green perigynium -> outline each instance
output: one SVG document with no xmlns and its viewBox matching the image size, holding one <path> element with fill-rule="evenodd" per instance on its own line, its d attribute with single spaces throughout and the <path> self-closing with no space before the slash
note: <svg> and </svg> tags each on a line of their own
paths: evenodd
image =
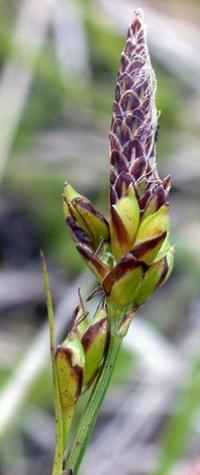
<svg viewBox="0 0 200 475">
<path fill-rule="evenodd" d="M 55 363 L 61 408 L 63 416 L 64 438 L 67 439 L 73 413 L 79 398 L 88 387 L 92 388 L 91 395 L 85 410 L 72 447 L 64 467 L 67 473 L 77 473 L 80 463 L 93 428 L 110 379 L 122 339 L 126 333 L 136 310 L 141 307 L 168 278 L 173 268 L 174 249 L 170 242 L 170 222 L 168 196 L 170 188 L 170 177 L 161 179 L 158 174 L 156 160 L 156 145 L 158 125 L 158 115 L 156 107 L 156 79 L 151 63 L 147 43 L 147 36 L 141 9 L 134 11 L 134 19 L 128 31 L 128 36 L 121 58 L 113 105 L 111 128 L 109 136 L 110 152 L 110 192 L 109 219 L 105 218 L 101 212 L 97 211 L 89 200 L 80 194 L 66 181 L 64 188 L 64 215 L 78 250 L 99 281 L 100 304 L 94 318 L 90 320 L 81 305 L 76 311 L 72 328 L 64 341 L 57 349 L 55 355 Z"/>
</svg>

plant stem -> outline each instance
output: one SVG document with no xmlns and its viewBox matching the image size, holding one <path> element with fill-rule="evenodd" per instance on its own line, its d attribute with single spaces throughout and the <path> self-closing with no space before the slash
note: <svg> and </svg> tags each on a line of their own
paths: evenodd
<svg viewBox="0 0 200 475">
<path fill-rule="evenodd" d="M 80 464 L 85 452 L 88 443 L 96 422 L 100 408 L 101 406 L 110 381 L 117 358 L 120 349 L 121 343 L 121 338 L 117 336 L 111 336 L 110 343 L 106 359 L 100 374 L 89 400 L 85 411 L 83 415 L 74 441 L 69 457 L 67 461 L 67 465 L 66 474 L 70 473 L 77 474 Z"/>
<path fill-rule="evenodd" d="M 63 421 L 63 447 L 65 448 L 64 459 L 66 458 L 66 451 L 68 450 L 68 446 L 70 433 L 71 428 L 74 414 L 75 409 L 75 405 L 64 410 L 63 411 L 62 415 Z"/>
</svg>

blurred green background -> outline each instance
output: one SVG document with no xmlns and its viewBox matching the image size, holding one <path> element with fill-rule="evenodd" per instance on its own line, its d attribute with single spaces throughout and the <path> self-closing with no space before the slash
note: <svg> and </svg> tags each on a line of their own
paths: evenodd
<svg viewBox="0 0 200 475">
<path fill-rule="evenodd" d="M 119 474 L 130 475 L 198 475 L 200 471 L 200 349 L 200 297 L 199 293 L 200 271 L 200 188 L 199 135 L 200 123 L 199 106 L 200 62 L 199 58 L 200 36 L 199 26 L 200 14 L 199 1 L 176 1 L 84 0 L 1 0 L 0 5 L 0 242 L 1 275 L 0 284 L 0 379 L 1 383 L 0 404 L 0 475 L 51 474 L 54 440 L 53 400 L 49 357 L 47 320 L 38 250 L 43 249 L 48 259 L 57 315 L 59 339 L 65 334 L 74 306 L 78 302 L 77 289 L 80 284 L 83 294 L 93 285 L 79 256 L 74 248 L 63 218 L 62 205 L 63 182 L 67 179 L 106 213 L 108 202 L 108 180 L 109 174 L 108 139 L 114 91 L 120 56 L 134 7 L 143 6 L 149 33 L 149 47 L 158 82 L 157 106 L 161 112 L 157 159 L 161 177 L 171 173 L 173 186 L 170 197 L 173 241 L 176 246 L 176 259 L 174 272 L 170 280 L 138 314 L 123 348 L 118 365 L 81 473 L 89 475 Z"/>
</svg>

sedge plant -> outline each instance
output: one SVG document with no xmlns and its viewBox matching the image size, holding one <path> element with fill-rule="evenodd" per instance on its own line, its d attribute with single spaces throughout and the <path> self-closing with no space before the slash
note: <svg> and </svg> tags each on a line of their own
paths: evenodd
<svg viewBox="0 0 200 475">
<path fill-rule="evenodd" d="M 98 280 L 98 286 L 88 298 L 99 297 L 98 307 L 92 318 L 88 315 L 87 307 L 80 298 L 80 305 L 75 309 L 72 326 L 61 345 L 56 346 L 54 335 L 54 314 L 46 264 L 43 254 L 42 259 L 49 316 L 56 419 L 56 444 L 53 475 L 76 475 L 94 427 L 115 366 L 123 339 L 136 312 L 168 278 L 173 268 L 174 250 L 170 243 L 170 222 L 168 196 L 170 188 L 170 176 L 160 179 L 158 174 L 156 160 L 156 146 L 158 126 L 158 113 L 156 107 L 156 79 L 152 67 L 147 44 L 147 34 L 141 9 L 137 9 L 130 27 L 124 49 L 122 53 L 114 98 L 111 128 L 109 135 L 110 155 L 110 195 L 109 218 L 104 217 L 101 212 L 97 211 L 89 200 L 80 194 L 67 181 L 64 186 L 64 216 L 78 251 Z M 72 423 L 79 398 L 89 387 L 90 393 L 71 446 L 69 444 Z"/>
</svg>

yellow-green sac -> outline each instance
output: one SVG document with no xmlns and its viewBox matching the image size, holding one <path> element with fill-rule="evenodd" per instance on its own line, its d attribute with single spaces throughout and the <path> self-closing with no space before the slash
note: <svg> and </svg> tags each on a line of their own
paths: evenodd
<svg viewBox="0 0 200 475">
<path fill-rule="evenodd" d="M 146 272 L 142 281 L 138 292 L 134 301 L 134 308 L 138 308 L 146 302 L 152 295 L 155 291 L 159 285 L 162 279 L 162 277 L 166 275 L 168 268 L 165 256 L 164 258 L 157 262 L 152 264 Z"/>
<path fill-rule="evenodd" d="M 64 215 L 69 225 L 68 217 L 71 217 L 82 229 L 89 237 L 91 240 L 95 250 L 102 242 L 107 242 L 109 239 L 109 227 L 107 222 L 103 215 L 98 211 L 94 207 L 90 201 L 85 197 L 76 192 L 70 184 L 66 182 L 64 188 Z"/>
<path fill-rule="evenodd" d="M 164 232 L 169 232 L 170 228 L 169 208 L 167 204 L 165 204 L 159 208 L 159 210 L 154 213 L 149 215 L 143 219 L 138 229 L 137 236 L 136 234 L 135 244 L 146 241 L 147 240 L 151 238 L 154 238 L 160 235 Z"/>
<path fill-rule="evenodd" d="M 134 242 L 135 236 L 138 228 L 140 216 L 140 212 L 138 203 L 133 186 L 132 185 L 128 188 L 126 196 L 122 196 L 117 202 L 116 205 L 112 205 L 111 210 L 111 222 L 110 226 L 111 242 L 111 247 L 116 260 L 118 260 L 130 250 Z"/>
<path fill-rule="evenodd" d="M 149 265 L 153 262 L 165 241 L 167 234 L 166 230 L 163 233 L 159 235 L 141 242 L 135 244 L 130 253 L 133 256 L 144 263 Z"/>
<path fill-rule="evenodd" d="M 100 368 L 104 358 L 107 350 L 110 333 L 106 310 L 102 309 L 97 312 L 95 316 L 91 322 L 88 329 L 83 335 L 81 341 L 84 349 L 85 357 L 85 369 L 83 382 L 83 386 L 89 387 L 94 380 Z"/>
<path fill-rule="evenodd" d="M 102 284 L 104 288 L 106 294 L 109 300 L 119 307 L 125 307 L 133 303 L 134 299 L 142 280 L 144 273 L 144 265 L 132 256 L 127 256 L 122 259 L 112 270 L 105 278 Z"/>
<path fill-rule="evenodd" d="M 75 405 L 81 392 L 84 375 L 85 360 L 84 351 L 83 347 L 79 339 L 79 337 L 73 334 L 66 338 L 62 345 L 57 347 L 55 358 L 56 370 L 58 384 L 60 397 L 61 405 L 63 409 L 67 409 Z"/>
<path fill-rule="evenodd" d="M 174 251 L 172 246 L 160 260 L 156 260 L 148 269 L 145 274 L 138 292 L 134 301 L 134 308 L 136 309 L 143 305 L 146 301 L 150 298 L 157 288 L 164 284 L 169 277 L 171 273 L 173 268 L 174 258 Z"/>
</svg>

